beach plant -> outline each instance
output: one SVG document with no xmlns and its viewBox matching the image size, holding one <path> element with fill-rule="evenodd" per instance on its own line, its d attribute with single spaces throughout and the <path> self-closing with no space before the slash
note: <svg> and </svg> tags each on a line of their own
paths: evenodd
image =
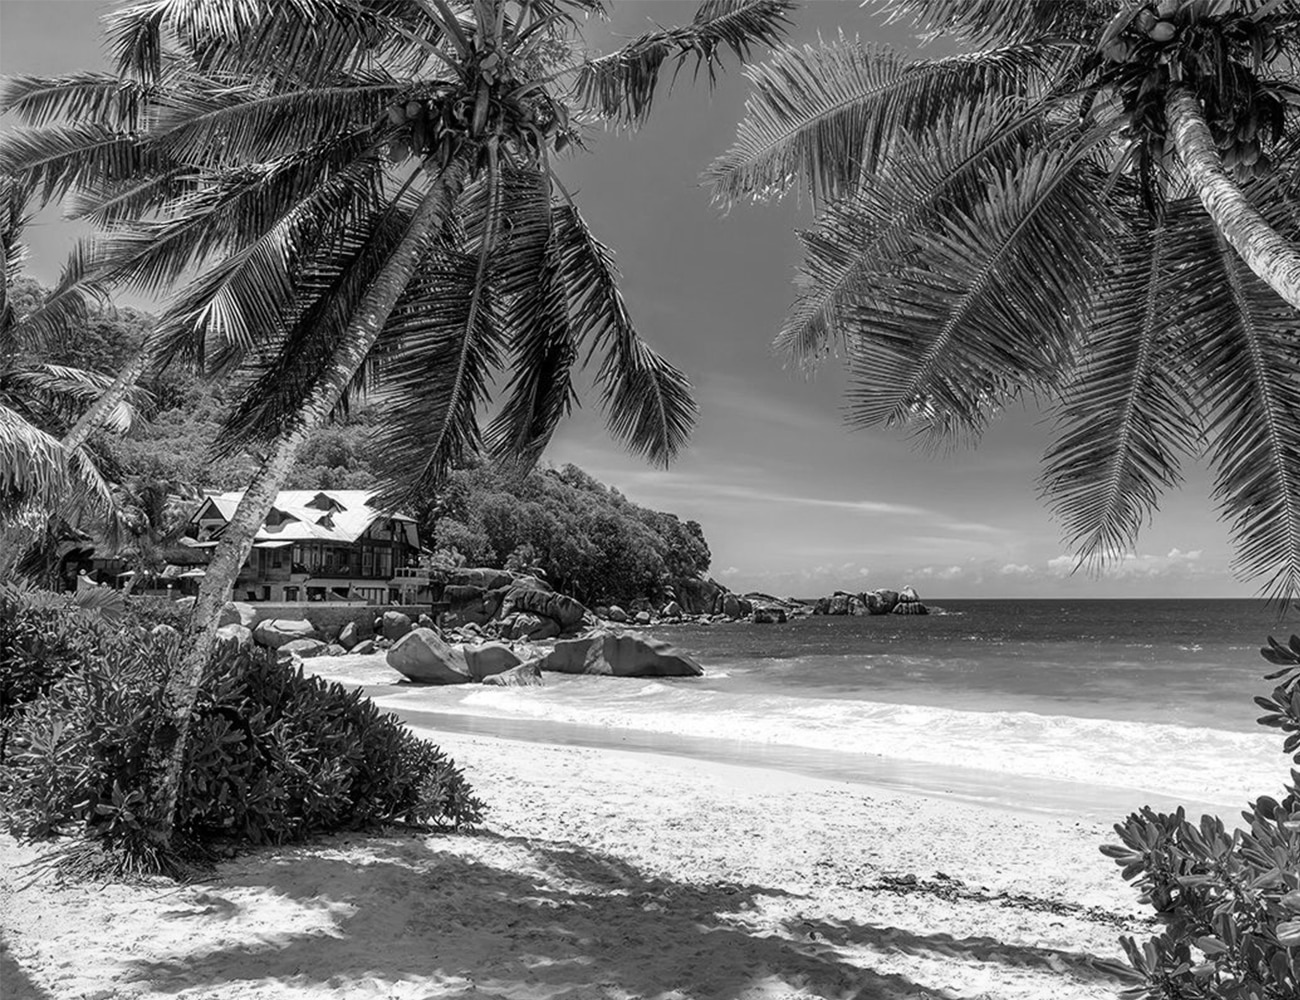
<svg viewBox="0 0 1300 1000">
<path fill-rule="evenodd" d="M 804 47 L 788 47 L 748 71 L 753 87 L 735 142 L 706 172 L 722 204 L 807 192 L 818 215 L 805 233 L 795 301 L 774 345 L 791 362 L 812 367 L 830 353 L 842 353 L 850 375 L 848 416 L 855 426 L 900 425 L 930 444 L 976 440 L 993 417 L 1018 401 L 1033 399 L 1054 414 L 1057 434 L 1045 457 L 1042 487 L 1083 567 L 1123 558 L 1190 456 L 1206 455 L 1215 473 L 1214 497 L 1236 540 L 1236 570 L 1278 600 L 1300 592 L 1300 344 L 1294 335 L 1300 296 L 1300 215 L 1295 178 L 1300 152 L 1300 4 L 1267 0 L 883 0 L 870 6 L 909 26 L 932 55 L 917 55 L 845 35 Z"/>
<path fill-rule="evenodd" d="M 729 53 L 743 60 L 755 45 L 774 43 L 784 26 L 789 0 L 706 0 L 684 27 L 650 30 L 609 55 L 595 56 L 582 39 L 583 18 L 605 12 L 599 0 L 152 0 L 117 8 L 108 19 L 116 73 L 10 79 L 2 107 L 33 126 L 9 135 L 0 162 L 55 201 L 75 194 L 74 212 L 110 229 L 96 273 L 153 292 L 179 287 L 159 319 L 150 350 L 240 378 L 247 390 L 218 445 L 255 448 L 264 457 L 213 553 L 200 589 L 184 663 L 170 677 L 164 711 L 175 721 L 173 744 L 156 748 L 168 771 L 159 793 L 175 804 L 187 730 L 222 606 L 305 436 L 363 392 L 382 399 L 387 418 L 376 446 L 393 478 L 381 500 L 395 505 L 427 493 L 458 458 L 482 444 L 498 459 L 533 462 L 574 402 L 573 367 L 596 354 L 596 376 L 612 434 L 636 453 L 665 464 L 683 448 L 696 412 L 685 376 L 641 341 L 619 293 L 613 256 L 595 237 L 553 170 L 553 158 L 582 147 L 587 126 L 638 126 L 648 116 L 665 70 L 687 67 L 712 79 Z M 477 426 L 494 374 L 501 374 L 505 397 L 485 433 Z"/>
<path fill-rule="evenodd" d="M 169 722 L 159 710 L 163 678 L 180 657 L 177 637 L 127 628 L 103 635 L 90 658 L 49 685 L 6 722 L 9 751 L 0 768 L 0 801 L 10 833 L 27 840 L 74 834 L 57 855 L 61 867 L 73 873 L 177 873 L 221 847 L 285 843 L 323 832 L 398 824 L 420 827 L 459 827 L 477 823 L 484 809 L 454 764 L 437 747 L 416 737 L 392 716 L 384 715 L 358 691 L 312 677 L 261 649 L 227 649 L 217 660 L 201 691 L 187 751 L 176 818 L 177 843 L 163 845 L 154 837 L 157 771 L 149 766 L 154 727 Z"/>
<path fill-rule="evenodd" d="M 1300 770 L 1293 768 L 1281 800 L 1262 794 L 1242 815 L 1245 825 L 1230 831 L 1220 818 L 1206 815 L 1193 824 L 1181 807 L 1170 815 L 1144 808 L 1114 827 L 1121 843 L 1104 845 L 1101 851 L 1121 865 L 1123 877 L 1138 886 L 1142 903 L 1150 905 L 1166 929 L 1141 945 L 1132 938 L 1121 939 L 1127 956 L 1144 981 L 1123 995 L 1152 1000 L 1289 1000 L 1300 995 Z M 1267 676 L 1278 683 L 1270 695 L 1254 699 L 1265 712 L 1258 722 L 1284 734 L 1283 750 L 1300 766 L 1300 637 L 1293 636 L 1286 646 L 1271 639 L 1262 654 L 1281 669 Z"/>
</svg>

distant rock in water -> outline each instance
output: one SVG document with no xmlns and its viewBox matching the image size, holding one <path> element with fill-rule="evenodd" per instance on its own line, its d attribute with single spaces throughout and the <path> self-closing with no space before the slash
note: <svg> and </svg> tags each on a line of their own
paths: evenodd
<svg viewBox="0 0 1300 1000">
<path fill-rule="evenodd" d="M 838 590 L 831 596 L 818 599 L 812 609 L 813 615 L 870 615 L 874 616 L 891 614 L 922 615 L 930 613 L 914 589 L 909 586 L 897 591 L 883 588 L 857 594 L 851 594 Z"/>
<path fill-rule="evenodd" d="M 785 624 L 788 620 L 788 616 L 785 610 L 777 605 L 770 607 L 755 607 L 750 619 L 753 624 Z"/>
<path fill-rule="evenodd" d="M 907 585 L 898 595 L 898 602 L 892 610 L 892 614 L 903 615 L 929 615 L 929 610 L 922 602 L 915 589 Z"/>
</svg>

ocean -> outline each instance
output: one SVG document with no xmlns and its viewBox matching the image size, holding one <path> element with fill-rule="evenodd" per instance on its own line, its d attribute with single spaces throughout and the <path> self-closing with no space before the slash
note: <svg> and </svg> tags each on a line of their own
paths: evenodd
<svg viewBox="0 0 1300 1000">
<path fill-rule="evenodd" d="M 529 740 L 617 747 L 760 765 L 878 786 L 903 788 L 1010 808 L 1108 818 L 1146 803 L 1164 810 L 1180 803 L 1231 819 L 1258 794 L 1278 795 L 1288 770 L 1278 734 L 1258 726 L 1252 696 L 1271 690 L 1259 649 L 1269 634 L 1283 638 L 1300 629 L 1296 615 L 1279 620 L 1277 609 L 1249 600 L 935 600 L 941 612 L 925 617 L 810 617 L 779 625 L 728 624 L 655 628 L 651 633 L 692 653 L 707 668 L 705 678 L 655 680 L 549 675 L 544 689 L 442 688 L 367 684 L 380 704 L 417 724 Z"/>
</svg>

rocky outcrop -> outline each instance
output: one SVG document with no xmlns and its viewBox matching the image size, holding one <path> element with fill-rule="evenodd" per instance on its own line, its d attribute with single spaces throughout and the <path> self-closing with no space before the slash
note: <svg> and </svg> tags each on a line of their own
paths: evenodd
<svg viewBox="0 0 1300 1000">
<path fill-rule="evenodd" d="M 922 602 L 915 589 L 907 585 L 898 595 L 898 601 L 890 613 L 898 615 L 929 615 L 929 610 Z"/>
<path fill-rule="evenodd" d="M 542 686 L 544 682 L 540 668 L 540 660 L 535 659 L 521 664 L 503 672 L 485 677 L 482 682 L 484 685 L 510 687 Z"/>
<path fill-rule="evenodd" d="M 521 575 L 504 570 L 489 568 L 459 568 L 448 571 L 446 575 L 447 587 L 472 588 L 480 592 L 492 591 L 511 587 Z"/>
<path fill-rule="evenodd" d="M 557 642 L 554 650 L 541 660 L 541 669 L 545 671 L 628 677 L 703 676 L 703 669 L 692 657 L 663 641 L 624 633 L 599 632 L 589 636 Z"/>
<path fill-rule="evenodd" d="M 304 619 L 269 619 L 257 623 L 253 631 L 254 640 L 260 645 L 277 650 L 291 641 L 301 639 L 313 639 L 317 637 L 316 629 L 311 622 Z"/>
<path fill-rule="evenodd" d="M 509 671 L 521 663 L 520 657 L 507 645 L 497 642 L 478 645 L 467 645 L 463 647 L 463 655 L 472 679 L 482 681 L 489 677 Z"/>
<path fill-rule="evenodd" d="M 377 630 L 388 640 L 395 642 L 407 634 L 412 630 L 412 623 L 410 617 L 402 612 L 394 611 L 386 611 L 382 614 Z"/>
<path fill-rule="evenodd" d="M 251 629 L 238 623 L 231 623 L 219 627 L 216 631 L 215 636 L 216 650 L 218 655 L 229 652 L 242 652 L 250 650 L 254 643 L 253 633 Z"/>
<path fill-rule="evenodd" d="M 781 607 L 777 606 L 770 606 L 766 607 L 755 607 L 751 614 L 750 621 L 755 624 L 785 624 L 788 620 L 787 612 Z"/>
<path fill-rule="evenodd" d="M 463 649 L 447 645 L 433 629 L 415 628 L 401 637 L 386 653 L 386 663 L 411 681 L 429 684 L 458 684 L 471 682 L 473 678 Z"/>
<path fill-rule="evenodd" d="M 872 615 L 882 615 L 891 613 L 899 600 L 899 592 L 886 589 L 878 589 L 864 594 L 867 604 L 867 612 Z"/>
<path fill-rule="evenodd" d="M 218 626 L 220 627 L 230 624 L 237 624 L 250 629 L 254 627 L 258 618 L 258 611 L 250 604 L 245 602 L 229 601 L 222 607 L 218 620 Z"/>
<path fill-rule="evenodd" d="M 836 616 L 848 615 L 851 609 L 850 602 L 851 595 L 840 592 L 838 592 L 830 597 L 826 614 Z"/>
<path fill-rule="evenodd" d="M 562 630 L 570 628 L 581 623 L 587 615 L 587 609 L 575 599 L 552 591 L 542 591 L 515 585 L 505 596 L 501 609 L 501 616 L 505 617 L 517 612 L 526 612 L 556 621 Z"/>
<path fill-rule="evenodd" d="M 277 652 L 278 656 L 285 657 L 312 658 L 323 654 L 327 648 L 327 644 L 316 639 L 304 638 L 289 641 L 278 648 Z"/>
</svg>

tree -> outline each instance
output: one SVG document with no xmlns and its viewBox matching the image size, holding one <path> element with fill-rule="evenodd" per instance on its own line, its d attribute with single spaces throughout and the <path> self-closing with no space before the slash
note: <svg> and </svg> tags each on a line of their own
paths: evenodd
<svg viewBox="0 0 1300 1000">
<path fill-rule="evenodd" d="M 103 398 L 113 378 L 50 358 L 75 329 L 79 334 L 89 319 L 91 302 L 102 296 L 102 289 L 87 273 L 84 246 L 71 254 L 58 287 L 48 293 L 19 273 L 26 252 L 21 240 L 31 187 L 11 177 L 0 174 L 0 249 L 3 255 L 3 275 L 0 284 L 0 582 L 12 575 L 32 544 L 53 517 L 88 509 L 112 516 L 112 495 L 86 445 L 93 430 L 106 425 L 119 432 L 129 427 L 136 414 L 127 393 L 120 394 L 107 406 Z"/>
<path fill-rule="evenodd" d="M 229 421 L 224 446 L 260 448 L 263 458 L 211 559 L 196 606 L 188 652 L 165 692 L 170 724 L 160 729 L 160 840 L 169 840 L 184 740 L 221 608 L 305 436 L 359 393 L 382 399 L 388 422 L 379 447 L 395 477 L 383 500 L 395 504 L 429 489 L 481 437 L 476 419 L 494 370 L 507 369 L 506 399 L 484 438 L 496 458 L 534 461 L 573 402 L 570 373 L 584 347 L 603 356 L 597 375 L 613 434 L 637 453 L 667 463 L 684 445 L 695 412 L 684 376 L 639 340 L 618 291 L 613 261 L 554 177 L 550 157 L 580 142 L 584 120 L 636 125 L 648 115 L 663 67 L 692 61 L 713 76 L 726 49 L 743 58 L 754 44 L 776 41 L 789 0 L 708 0 L 687 27 L 649 32 L 615 53 L 594 59 L 582 48 L 577 15 L 601 12 L 599 0 L 300 0 L 294 3 L 155 0 L 118 10 L 109 21 L 119 73 L 11 81 L 5 106 L 37 127 L 11 136 L 2 161 L 56 198 L 77 189 L 79 214 L 115 228 L 98 263 L 105 276 L 161 288 L 197 270 L 164 311 L 153 347 L 162 358 L 185 357 L 240 378 L 248 393 Z"/>
<path fill-rule="evenodd" d="M 1236 537 L 1238 571 L 1279 599 L 1300 594 L 1300 341 L 1295 336 L 1300 215 L 1296 198 L 1299 12 L 1295 4 L 1247 0 L 1162 0 L 1158 3 L 1073 0 L 896 0 L 888 11 L 957 44 L 959 54 L 920 60 L 845 38 L 815 47 L 785 49 L 749 73 L 755 87 L 734 145 L 708 171 L 719 200 L 767 199 L 800 185 L 812 194 L 819 216 L 804 242 L 796 302 L 776 341 L 777 350 L 805 365 L 841 350 L 852 375 L 851 418 L 856 425 L 905 424 L 927 438 L 977 437 L 991 417 L 1017 397 L 1032 395 L 1054 407 L 1059 433 L 1046 457 L 1043 486 L 1083 564 L 1097 564 L 1128 551 L 1165 490 L 1180 482 L 1180 459 L 1205 451 L 1216 472 L 1215 496 Z"/>
</svg>

